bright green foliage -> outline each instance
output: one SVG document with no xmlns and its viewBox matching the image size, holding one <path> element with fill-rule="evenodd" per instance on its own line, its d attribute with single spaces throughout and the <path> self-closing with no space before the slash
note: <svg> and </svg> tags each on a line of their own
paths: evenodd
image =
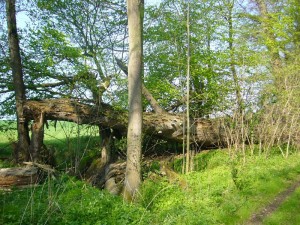
<svg viewBox="0 0 300 225">
<path fill-rule="evenodd" d="M 138 224 L 140 220 L 140 216 L 144 213 L 143 222 L 148 223 L 149 216 L 145 210 L 138 206 L 125 204 L 120 197 L 113 196 L 108 193 L 96 189 L 83 182 L 70 178 L 67 176 L 63 176 L 54 180 L 50 178 L 41 186 L 35 188 L 19 189 L 15 189 L 11 192 L 0 191 L 0 201 L 2 206 L 0 210 L 0 223 L 9 225 L 18 224 L 76 224 L 92 224 Z"/>
<path fill-rule="evenodd" d="M 65 56 L 66 59 L 73 59 L 72 65 L 68 66 L 69 73 L 73 73 L 74 79 L 71 88 L 71 96 L 75 95 L 80 98 L 84 96 L 84 100 L 91 97 L 95 101 L 99 100 L 99 85 L 104 82 L 111 81 L 118 82 L 119 75 L 114 64 L 114 55 L 124 51 L 124 40 L 123 36 L 126 31 L 126 11 L 124 1 L 117 0 L 109 2 L 104 0 L 90 1 L 49 1 L 37 0 L 37 5 L 43 13 L 44 17 L 42 21 L 46 22 L 46 29 L 56 30 L 64 34 L 72 45 L 74 49 L 78 49 L 80 56 L 80 60 L 74 60 L 74 53 L 76 53 L 62 47 L 57 46 L 56 53 L 61 47 L 64 54 L 70 54 Z M 102 100 L 106 101 L 117 96 L 107 95 Z M 118 91 L 124 89 L 119 87 Z M 122 84 L 116 84 L 122 86 Z"/>
<path fill-rule="evenodd" d="M 27 90 L 27 97 L 31 99 L 56 98 L 77 98 L 83 101 L 91 102 L 91 100 L 97 101 L 104 95 L 102 100 L 107 101 L 114 98 L 118 99 L 116 95 L 107 94 L 108 89 L 99 90 L 102 82 L 112 81 L 116 85 L 123 87 L 117 90 L 121 92 L 126 88 L 119 80 L 123 81 L 125 77 L 121 78 L 119 72 L 114 64 L 114 56 L 127 50 L 124 47 L 125 43 L 126 27 L 127 22 L 126 17 L 125 2 L 118 0 L 108 2 L 104 0 L 92 1 L 45 1 L 35 0 L 31 2 L 30 10 L 26 13 L 31 22 L 25 27 L 19 28 L 21 50 L 24 75 L 24 80 Z M 1 28 L 0 32 L 1 38 L 0 45 L 1 49 L 0 54 L 0 92 L 8 94 L 1 96 L 1 114 L 8 115 L 14 113 L 13 90 L 8 58 L 7 39 L 5 34 L 6 30 Z"/>
<path fill-rule="evenodd" d="M 153 162 L 145 173 L 145 180 L 138 200 L 135 204 L 127 205 L 120 198 L 94 188 L 85 183 L 64 175 L 54 179 L 50 176 L 42 186 L 24 189 L 14 189 L 10 192 L 0 191 L 0 202 L 2 206 L 0 210 L 0 224 L 44 224 L 47 220 L 47 224 L 187 224 L 241 224 L 249 219 L 252 214 L 271 202 L 277 194 L 289 186 L 294 180 L 299 179 L 300 171 L 299 151 L 294 152 L 286 160 L 278 153 L 274 153 L 267 158 L 263 155 L 248 156 L 245 164 L 242 157 L 231 161 L 227 150 L 218 150 L 211 152 L 203 152 L 196 156 L 194 164 L 196 171 L 186 175 L 178 175 L 180 179 L 172 181 L 158 175 L 152 175 L 159 172 L 159 162 Z M 274 218 L 281 225 L 289 215 L 285 210 L 294 207 L 297 202 L 292 198 L 280 208 L 279 215 Z M 298 190 L 293 197 L 298 198 Z M 182 182 L 188 184 L 183 187 Z"/>
<path fill-rule="evenodd" d="M 298 224 L 300 220 L 299 208 L 300 196 L 300 188 L 299 188 L 290 196 L 289 196 L 283 204 L 279 206 L 279 208 L 273 213 L 265 220 L 264 220 L 263 224 L 269 225 L 282 224 L 286 223 L 287 224 Z"/>
<path fill-rule="evenodd" d="M 8 94 L 5 102 L 4 100 L 3 102 L 5 93 L 8 93 L 14 90 L 12 79 L 12 76 L 10 71 L 9 60 L 9 54 L 7 40 L 8 38 L 6 33 L 3 33 L 3 29 L 1 26 L 0 31 L 0 45 L 1 49 L 0 54 L 0 92 L 1 90 L 0 99 L 0 118 L 8 114 L 12 114 L 16 112 L 15 111 L 12 105 L 13 105 L 13 101 L 14 97 L 12 94 Z"/>
<path fill-rule="evenodd" d="M 146 180 L 143 186 L 141 201 L 144 207 L 147 207 L 153 215 L 156 215 L 155 224 L 241 224 L 247 220 L 250 216 L 264 205 L 268 204 L 278 193 L 289 185 L 300 173 L 300 164 L 298 152 L 291 156 L 287 160 L 283 160 L 282 156 L 276 154 L 267 159 L 263 156 L 259 156 L 247 157 L 247 162 L 243 166 L 243 161 L 238 160 L 234 162 L 230 161 L 226 151 L 222 150 L 212 152 L 207 152 L 196 156 L 196 162 L 202 163 L 203 167 L 198 166 L 199 172 L 193 172 L 187 175 L 181 175 L 188 183 L 188 189 L 182 189 L 179 183 L 168 183 L 166 179 L 158 180 Z"/>
<path fill-rule="evenodd" d="M 28 44 L 26 53 L 23 61 L 25 69 L 24 70 L 26 79 L 27 87 L 30 92 L 31 98 L 41 98 L 70 97 L 72 93 L 72 87 L 76 81 L 73 77 L 77 74 L 79 69 L 85 66 L 81 63 L 82 53 L 80 48 L 76 47 L 68 41 L 68 37 L 64 34 L 50 25 L 46 26 L 39 29 L 31 30 L 28 39 Z"/>
<path fill-rule="evenodd" d="M 186 42 L 187 38 L 186 29 L 186 3 L 169 0 L 164 2 L 158 7 L 150 7 L 146 10 L 145 41 L 145 62 L 146 68 L 145 79 L 146 85 L 163 107 L 168 109 L 170 105 L 175 104 L 179 101 L 182 101 L 182 96 L 185 96 L 186 90 L 185 83 L 187 54 L 186 49 Z M 217 23 L 217 19 L 213 13 L 217 6 L 207 2 L 192 1 L 190 6 L 191 24 L 191 90 L 192 92 L 191 103 L 193 115 L 198 116 L 202 116 L 207 115 L 216 109 L 217 102 L 221 101 L 226 91 L 221 84 L 220 81 L 224 68 L 217 61 L 220 52 L 212 46 L 214 41 L 221 37 L 214 33 L 221 25 Z M 224 91 L 222 96 L 220 91 Z"/>
<path fill-rule="evenodd" d="M 298 55 L 299 37 L 299 3 L 295 0 L 277 2 L 267 1 L 268 17 L 263 19 L 258 13 L 256 6 L 246 1 L 241 4 L 226 0 L 214 2 L 192 0 L 190 4 L 191 52 L 191 115 L 195 117 L 210 116 L 215 113 L 231 113 L 235 108 L 236 101 L 235 90 L 240 89 L 246 112 L 256 111 L 261 108 L 260 104 L 269 88 L 264 92 L 266 84 L 274 85 L 276 79 L 281 83 L 282 79 L 277 79 L 293 69 L 286 65 L 295 64 L 294 58 Z M 29 98 L 51 98 L 68 97 L 90 102 L 98 99 L 99 92 L 104 91 L 102 100 L 122 108 L 127 108 L 127 78 L 115 64 L 114 56 L 127 60 L 127 24 L 125 2 L 120 0 L 108 1 L 104 0 L 90 1 L 54 1 L 34 0 L 29 15 L 31 23 L 20 31 L 20 39 L 24 69 L 24 76 Z M 146 7 L 145 12 L 144 41 L 145 59 L 145 85 L 163 108 L 176 112 L 184 110 L 185 82 L 187 53 L 186 14 L 186 4 L 182 1 L 167 0 L 156 6 Z M 13 114 L 13 89 L 9 72 L 5 29 L 2 29 L 0 44 L 3 50 L 0 54 L 0 91 L 8 94 L 1 99 L 1 114 Z M 279 56 L 282 63 L 287 69 L 282 73 L 274 72 L 271 67 L 274 54 Z M 237 84 L 233 80 L 230 69 L 232 63 L 237 73 Z M 110 88 L 100 91 L 101 84 L 109 80 Z M 232 38 L 228 35 L 230 14 L 232 18 Z M 233 50 L 228 47 L 230 40 L 233 44 Z M 149 104 L 145 102 L 145 109 L 150 109 Z M 265 28 L 269 28 L 269 32 L 264 32 Z M 271 98 L 273 93 L 266 97 Z M 275 85 L 276 90 L 281 90 Z"/>
</svg>

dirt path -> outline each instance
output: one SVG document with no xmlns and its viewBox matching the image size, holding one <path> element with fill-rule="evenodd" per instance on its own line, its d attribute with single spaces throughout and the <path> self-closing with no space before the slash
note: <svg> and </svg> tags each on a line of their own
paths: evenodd
<svg viewBox="0 0 300 225">
<path fill-rule="evenodd" d="M 275 199 L 268 205 L 258 212 L 252 215 L 252 216 L 248 222 L 246 224 L 256 225 L 261 224 L 262 224 L 263 220 L 275 211 L 285 200 L 288 197 L 299 187 L 300 187 L 300 180 L 298 177 L 298 181 L 294 183 L 288 188 L 275 197 Z"/>
</svg>

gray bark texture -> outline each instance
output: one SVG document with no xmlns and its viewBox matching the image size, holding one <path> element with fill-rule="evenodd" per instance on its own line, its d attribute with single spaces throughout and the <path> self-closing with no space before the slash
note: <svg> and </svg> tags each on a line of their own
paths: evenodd
<svg viewBox="0 0 300 225">
<path fill-rule="evenodd" d="M 34 101 L 26 101 L 24 105 L 24 115 L 27 120 L 33 120 L 41 115 L 42 111 L 44 115 L 44 120 L 57 120 L 74 122 L 80 124 L 88 124 L 111 128 L 124 136 L 126 135 L 128 123 L 128 112 L 116 109 L 106 104 L 101 104 L 101 111 L 99 111 L 98 107 L 79 103 L 77 101 L 69 99 L 44 99 L 46 100 Z M 169 140 L 182 143 L 183 137 L 183 132 L 184 116 L 186 115 L 171 113 L 164 113 L 160 114 L 154 113 L 143 113 L 143 133 L 166 140 Z M 209 119 L 191 118 L 191 143 L 195 143 L 203 148 L 212 147 L 220 147 L 226 145 L 226 136 L 224 128 L 224 121 L 219 119 Z"/>
<path fill-rule="evenodd" d="M 143 40 L 142 36 L 143 28 L 143 16 L 144 4 L 143 0 L 127 0 L 128 29 L 129 31 L 129 53 L 128 76 L 128 88 L 129 106 L 128 119 L 127 142 L 127 158 L 125 178 L 123 194 L 124 198 L 129 201 L 133 200 L 138 191 L 141 181 L 141 163 L 142 141 L 142 93 L 143 53 Z"/>
<path fill-rule="evenodd" d="M 25 86 L 23 80 L 22 64 L 21 59 L 20 52 L 18 35 L 17 30 L 16 19 L 15 0 L 6 0 L 6 13 L 7 17 L 8 37 L 10 56 L 10 63 L 12 71 L 13 81 L 15 93 L 16 109 L 17 120 L 18 140 L 17 146 L 14 152 L 15 156 L 15 160 L 18 161 L 19 157 L 19 152 L 21 152 L 27 160 L 30 156 L 29 152 L 29 142 L 30 144 L 28 129 L 28 124 L 23 114 L 23 103 L 26 99 L 25 92 Z"/>
</svg>

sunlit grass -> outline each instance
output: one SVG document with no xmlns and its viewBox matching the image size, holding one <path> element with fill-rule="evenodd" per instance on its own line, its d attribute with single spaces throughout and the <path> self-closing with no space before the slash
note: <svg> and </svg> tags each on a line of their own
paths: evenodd
<svg viewBox="0 0 300 225">
<path fill-rule="evenodd" d="M 272 201 L 277 194 L 289 186 L 293 181 L 299 177 L 300 171 L 300 157 L 299 153 L 295 153 L 287 159 L 278 154 L 273 155 L 266 159 L 265 156 L 248 156 L 245 165 L 242 159 L 234 162 L 230 161 L 226 150 L 219 150 L 212 153 L 203 153 L 208 155 L 199 155 L 195 158 L 205 165 L 205 169 L 199 166 L 199 170 L 186 175 L 180 175 L 188 182 L 188 189 L 181 189 L 179 183 L 175 184 L 170 184 L 164 179 L 159 182 L 156 181 L 146 180 L 143 186 L 141 201 L 143 205 L 148 206 L 149 209 L 158 219 L 156 224 L 244 224 L 250 217 L 254 213 L 262 207 Z M 233 177 L 233 170 L 238 172 Z"/>
<path fill-rule="evenodd" d="M 130 224 L 137 224 L 140 220 L 141 215 L 144 214 L 144 222 L 150 223 L 148 213 L 143 208 L 136 205 L 131 205 L 124 203 L 121 197 L 112 195 L 104 191 L 99 190 L 83 182 L 64 175 L 56 179 L 50 178 L 42 185 L 36 187 L 21 189 L 16 188 L 11 191 L 6 191 L 0 190 L 0 224 L 12 225 L 19 224 L 25 225 L 38 224 L 54 224 L 52 225 L 67 224 L 74 225 L 88 224 L 92 225 L 97 224 L 113 224 L 117 225 Z"/>
<path fill-rule="evenodd" d="M 70 122 L 66 122 L 58 121 L 57 123 L 53 122 L 49 122 L 44 128 L 45 133 L 44 136 L 44 143 L 47 148 L 55 158 L 56 163 L 58 167 L 64 168 L 68 167 L 81 166 L 76 164 L 80 164 L 80 160 L 81 161 L 87 160 L 96 154 L 100 154 L 99 150 L 94 150 L 99 147 L 100 140 L 98 127 L 86 125 L 78 125 L 74 123 Z M 0 121 L 0 127 L 3 129 L 0 129 L 0 157 L 5 157 L 3 158 L 11 157 L 12 153 L 12 143 L 17 140 L 16 129 L 16 123 L 12 121 L 13 122 L 4 121 Z"/>
<path fill-rule="evenodd" d="M 295 152 L 289 158 L 285 159 L 279 154 L 273 154 L 267 159 L 263 156 L 248 156 L 245 164 L 242 159 L 233 162 L 229 159 L 227 150 L 217 150 L 212 153 L 207 152 L 199 155 L 195 159 L 206 165 L 204 169 L 198 166 L 199 170 L 185 175 L 178 175 L 183 179 L 170 182 L 165 178 L 160 176 L 145 178 L 137 204 L 127 205 L 122 202 L 121 197 L 114 197 L 105 192 L 96 189 L 83 182 L 77 181 L 65 175 L 60 178 L 47 180 L 43 185 L 30 189 L 21 190 L 17 189 L 10 193 L 1 193 L 0 200 L 2 204 L 1 212 L 2 217 L 0 223 L 9 224 L 23 224 L 38 223 L 57 224 L 104 224 L 156 224 L 243 224 L 249 219 L 251 215 L 272 201 L 276 195 L 289 186 L 300 175 L 300 154 Z M 298 201 L 292 198 L 300 199 L 299 189 L 296 195 L 290 198 L 292 202 L 282 208 L 282 212 L 276 218 L 276 223 L 271 222 L 267 224 L 280 224 L 290 216 L 284 217 L 286 210 L 291 210 Z M 188 186 L 182 186 L 180 181 L 185 181 Z M 211 154 L 209 157 L 203 154 Z M 157 167 L 152 167 L 157 171 Z M 294 215 L 298 214 L 295 210 Z"/>
<path fill-rule="evenodd" d="M 218 150 L 206 151 L 196 155 L 194 162 L 195 171 L 185 175 L 178 175 L 182 179 L 170 182 L 164 176 L 147 177 L 148 172 L 160 170 L 158 161 L 144 175 L 145 179 L 137 203 L 130 205 L 125 204 L 120 197 L 114 197 L 103 191 L 98 190 L 84 183 L 64 175 L 56 180 L 50 179 L 40 186 L 23 190 L 15 189 L 11 192 L 0 192 L 0 224 L 45 224 L 133 224 L 243 224 L 249 219 L 251 215 L 270 203 L 276 195 L 286 188 L 300 176 L 300 152 L 294 151 L 286 160 L 276 149 L 267 156 L 247 153 L 245 159 L 238 155 L 233 161 L 229 156 L 228 150 Z M 98 128 L 86 125 L 82 126 L 73 123 L 59 122 L 55 126 L 53 122 L 45 130 L 45 142 L 47 149 L 53 152 L 58 168 L 64 173 L 64 168 L 69 168 L 79 163 L 79 170 L 88 164 L 87 161 L 100 155 Z M 291 224 L 296 224 L 300 219 L 297 211 L 299 207 L 300 191 L 299 188 L 278 210 L 275 214 L 266 220 L 264 224 L 283 224 L 287 221 Z M 0 132 L 0 140 L 1 156 L 10 155 L 10 143 L 13 139 L 15 130 Z M 182 160 L 176 160 L 172 165 L 177 172 L 181 171 Z M 0 161 L 0 167 L 9 166 L 6 161 Z M 182 180 L 188 185 L 181 185 Z M 6 144 L 7 148 L 3 148 Z"/>
<path fill-rule="evenodd" d="M 279 208 L 266 219 L 266 220 L 262 223 L 267 225 L 284 224 L 299 224 L 300 220 L 300 215 L 299 211 L 300 205 L 300 188 L 299 188 L 290 196 L 289 196 L 283 204 L 279 206 Z"/>
<path fill-rule="evenodd" d="M 3 157 L 8 157 L 12 154 L 11 153 L 12 148 L 11 143 L 16 140 L 16 123 L 12 121 L 0 121 L 0 156 Z"/>
</svg>

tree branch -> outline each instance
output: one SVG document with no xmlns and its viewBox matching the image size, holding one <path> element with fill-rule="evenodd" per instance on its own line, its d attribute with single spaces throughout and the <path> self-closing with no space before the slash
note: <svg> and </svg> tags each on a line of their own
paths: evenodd
<svg viewBox="0 0 300 225">
<path fill-rule="evenodd" d="M 162 108 L 161 108 L 156 100 L 152 95 L 148 89 L 146 88 L 144 84 L 142 84 L 142 93 L 146 99 L 147 99 L 155 112 L 156 113 L 165 113 L 166 111 Z M 115 57 L 117 64 L 122 71 L 128 76 L 128 69 L 126 65 L 119 59 L 116 57 Z"/>
</svg>

